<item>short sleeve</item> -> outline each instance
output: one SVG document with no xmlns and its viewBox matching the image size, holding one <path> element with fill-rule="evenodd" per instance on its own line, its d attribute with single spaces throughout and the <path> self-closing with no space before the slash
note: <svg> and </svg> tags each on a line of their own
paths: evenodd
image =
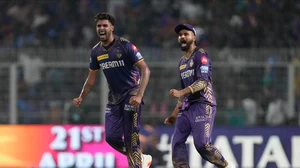
<svg viewBox="0 0 300 168">
<path fill-rule="evenodd" d="M 208 53 L 205 53 L 197 52 L 195 57 L 194 58 L 195 66 L 196 70 L 195 68 L 197 79 L 199 79 L 205 81 L 209 81 L 210 75 L 210 69 L 211 63 L 209 58 L 207 54 Z"/>
<path fill-rule="evenodd" d="M 93 51 L 91 51 L 90 58 L 90 62 L 89 69 L 92 70 L 96 70 L 100 69 L 100 66 L 99 65 L 96 57 L 93 53 Z"/>
<path fill-rule="evenodd" d="M 132 63 L 135 64 L 140 61 L 144 59 L 143 57 L 136 46 L 133 44 L 129 42 L 128 44 L 127 42 L 127 47 L 128 59 L 129 57 L 130 61 L 134 62 Z"/>
</svg>

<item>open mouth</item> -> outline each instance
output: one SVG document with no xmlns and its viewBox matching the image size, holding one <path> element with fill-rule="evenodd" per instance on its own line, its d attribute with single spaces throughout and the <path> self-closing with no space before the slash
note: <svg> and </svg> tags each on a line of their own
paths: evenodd
<svg viewBox="0 0 300 168">
<path fill-rule="evenodd" d="M 187 45 L 187 41 L 183 40 L 180 42 L 180 43 L 182 47 L 188 46 Z"/>
<path fill-rule="evenodd" d="M 99 34 L 100 38 L 105 38 L 106 37 L 106 33 L 104 32 L 100 32 Z"/>
</svg>

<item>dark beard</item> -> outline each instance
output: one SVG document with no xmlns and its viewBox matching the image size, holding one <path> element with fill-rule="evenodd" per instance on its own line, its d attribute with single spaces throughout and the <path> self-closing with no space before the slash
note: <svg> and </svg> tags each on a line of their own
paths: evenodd
<svg viewBox="0 0 300 168">
<path fill-rule="evenodd" d="M 186 46 L 184 47 L 183 48 L 180 44 L 181 48 L 182 51 L 187 51 L 190 47 L 192 43 L 192 41 L 188 41 Z"/>
<path fill-rule="evenodd" d="M 98 36 L 100 39 L 100 41 L 104 43 L 108 41 L 110 36 L 110 34 L 106 32 L 105 37 L 106 35 L 105 39 L 101 39 L 100 36 L 100 32 L 97 32 Z"/>
</svg>

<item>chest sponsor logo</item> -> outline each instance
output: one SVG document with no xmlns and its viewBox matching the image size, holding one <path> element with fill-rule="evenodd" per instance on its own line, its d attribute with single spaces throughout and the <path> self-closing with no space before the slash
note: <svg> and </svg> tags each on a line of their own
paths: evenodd
<svg viewBox="0 0 300 168">
<path fill-rule="evenodd" d="M 182 79 L 186 79 L 186 78 L 194 76 L 194 70 L 188 70 L 186 71 L 185 71 L 181 73 L 181 77 Z"/>
<path fill-rule="evenodd" d="M 97 60 L 100 61 L 106 59 L 110 58 L 109 57 L 109 55 L 107 54 L 102 54 L 104 55 L 97 56 Z"/>
<path fill-rule="evenodd" d="M 186 68 L 186 64 L 182 65 L 179 67 L 179 70 L 182 70 Z"/>
<path fill-rule="evenodd" d="M 102 69 L 103 67 L 103 70 L 112 68 L 123 67 L 125 66 L 124 60 L 120 60 L 118 61 L 110 61 L 103 63 L 99 64 Z"/>
</svg>

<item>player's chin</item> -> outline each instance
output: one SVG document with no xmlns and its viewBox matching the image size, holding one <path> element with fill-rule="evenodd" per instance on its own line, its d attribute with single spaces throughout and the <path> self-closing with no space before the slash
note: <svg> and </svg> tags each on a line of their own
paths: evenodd
<svg viewBox="0 0 300 168">
<path fill-rule="evenodd" d="M 183 51 L 187 51 L 188 50 L 188 46 L 186 44 L 185 46 L 181 45 L 181 50 Z"/>
<path fill-rule="evenodd" d="M 105 37 L 100 37 L 100 41 L 102 42 L 106 42 L 107 40 L 107 38 Z"/>
</svg>

